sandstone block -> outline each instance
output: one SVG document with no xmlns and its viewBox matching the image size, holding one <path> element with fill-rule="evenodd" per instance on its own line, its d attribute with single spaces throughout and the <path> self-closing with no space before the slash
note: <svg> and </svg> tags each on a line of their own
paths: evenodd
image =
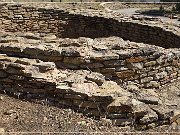
<svg viewBox="0 0 180 135">
<path fill-rule="evenodd" d="M 102 74 L 98 73 L 92 73 L 88 75 L 87 74 L 86 79 L 94 82 L 99 85 L 102 85 L 105 80 L 105 78 Z"/>
<path fill-rule="evenodd" d="M 104 53 L 106 54 L 98 53 L 92 53 L 90 57 L 90 59 L 99 61 L 110 60 L 114 60 L 119 59 L 119 55 L 111 53 L 106 53 L 108 54 Z"/>
<path fill-rule="evenodd" d="M 155 88 L 159 88 L 160 87 L 160 83 L 156 81 L 151 81 L 145 84 L 146 89 L 147 88 L 152 88 L 150 87 Z"/>
<path fill-rule="evenodd" d="M 155 112 L 151 110 L 152 111 L 150 111 L 145 115 L 141 118 L 139 120 L 140 124 L 148 124 L 154 122 L 158 120 L 158 116 Z"/>
<path fill-rule="evenodd" d="M 131 112 L 133 111 L 132 108 L 132 101 L 129 97 L 125 96 L 121 96 L 123 97 L 119 97 L 114 100 L 111 104 L 107 106 L 107 111 L 110 113 L 117 113 L 128 112 L 126 113 Z"/>
<path fill-rule="evenodd" d="M 170 119 L 173 115 L 174 114 L 173 110 L 169 109 L 164 108 L 166 107 L 157 106 L 159 107 L 155 107 L 151 108 L 157 113 L 159 119 L 161 120 Z"/>
<path fill-rule="evenodd" d="M 40 72 L 46 72 L 50 70 L 54 70 L 55 66 L 56 67 L 55 63 L 51 62 L 41 62 L 33 65 L 38 67 Z"/>
<path fill-rule="evenodd" d="M 114 74 L 115 72 L 115 68 L 102 68 L 100 72 L 103 73 L 109 73 Z"/>
<path fill-rule="evenodd" d="M 152 81 L 153 79 L 153 77 L 144 77 L 146 78 L 142 78 L 140 82 L 142 83 L 146 83 Z"/>
<path fill-rule="evenodd" d="M 84 63 L 86 61 L 81 57 L 64 57 L 63 61 L 64 63 L 68 63 L 78 65 Z"/>
<path fill-rule="evenodd" d="M 116 67 L 121 66 L 125 64 L 125 61 L 123 60 L 109 60 L 102 63 L 107 67 Z"/>
<path fill-rule="evenodd" d="M 146 62 L 144 65 L 145 67 L 154 66 L 156 65 L 156 61 L 149 61 L 151 62 Z"/>
<path fill-rule="evenodd" d="M 116 72 L 117 77 L 119 77 L 121 79 L 129 79 L 135 76 L 135 72 L 131 70 L 125 70 L 127 71 Z"/>
<path fill-rule="evenodd" d="M 143 69 L 143 63 L 128 63 L 127 66 L 129 69 Z"/>
<path fill-rule="evenodd" d="M 135 63 L 145 61 L 146 59 L 146 58 L 141 56 L 139 57 L 132 57 L 125 60 L 129 63 Z"/>
<path fill-rule="evenodd" d="M 155 79 L 157 80 L 165 78 L 167 76 L 167 72 L 164 71 L 156 74 L 155 75 Z"/>
</svg>

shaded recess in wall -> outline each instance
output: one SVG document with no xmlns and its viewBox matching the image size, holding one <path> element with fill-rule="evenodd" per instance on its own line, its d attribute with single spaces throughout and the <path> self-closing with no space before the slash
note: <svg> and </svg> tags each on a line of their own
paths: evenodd
<svg viewBox="0 0 180 135">
<path fill-rule="evenodd" d="M 8 9 L 0 11 L 1 18 L 0 21 L 7 20 L 11 22 L 5 26 L 1 25 L 2 28 L 6 31 L 16 32 L 17 31 L 26 31 L 42 33 L 51 33 L 55 34 L 59 37 L 65 38 L 69 38 L 88 37 L 93 38 L 104 37 L 115 36 L 122 37 L 123 39 L 132 41 L 136 42 L 140 42 L 160 46 L 166 48 L 180 48 L 180 40 L 179 36 L 170 31 L 168 31 L 157 26 L 152 26 L 130 22 L 123 22 L 112 18 L 108 18 L 93 16 L 86 16 L 78 14 L 71 14 L 60 9 L 50 9 L 42 8 L 28 7 L 20 5 L 17 7 L 13 5 L 6 5 Z M 5 12 L 13 14 L 13 16 L 2 16 Z M 3 9 L 4 5 L 0 8 Z"/>
</svg>

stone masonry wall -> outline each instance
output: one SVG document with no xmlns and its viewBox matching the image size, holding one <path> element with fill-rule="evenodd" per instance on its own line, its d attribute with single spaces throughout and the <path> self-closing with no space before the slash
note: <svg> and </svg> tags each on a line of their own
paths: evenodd
<svg viewBox="0 0 180 135">
<path fill-rule="evenodd" d="M 0 36 L 0 92 L 2 92 L 30 100 L 42 99 L 46 98 L 48 103 L 57 106 L 65 105 L 91 116 L 98 118 L 102 117 L 110 120 L 113 125 L 124 126 L 128 125 L 143 129 L 151 128 L 156 126 L 170 123 L 170 118 L 173 116 L 174 110 L 167 108 L 171 101 L 165 99 L 168 97 L 159 96 L 155 89 L 150 88 L 158 88 L 180 77 L 180 55 L 179 44 L 180 40 L 178 34 L 159 27 L 124 21 L 113 18 L 81 15 L 76 13 L 71 13 L 58 9 L 37 8 L 16 4 L 2 4 L 0 7 L 0 24 L 1 29 Z M 144 43 L 130 42 L 130 40 Z M 164 49 L 170 47 L 174 49 Z"/>
<path fill-rule="evenodd" d="M 47 61 L 54 62 L 59 69 L 84 70 L 89 70 L 101 73 L 105 76 L 107 80 L 115 81 L 119 84 L 128 84 L 132 83 L 145 88 L 157 88 L 179 78 L 180 76 L 180 49 L 166 49 L 151 45 L 125 41 L 121 38 L 118 37 L 100 38 L 93 39 L 81 37 L 77 39 L 62 38 L 58 39 L 55 35 L 52 35 L 41 37 L 36 34 L 28 33 L 14 33 L 14 37 L 6 35 L 6 37 L 1 39 L 0 44 L 0 52 L 11 56 L 39 59 L 43 61 Z M 29 39 L 22 39 L 26 37 Z"/>
<path fill-rule="evenodd" d="M 20 31 L 28 31 L 42 33 L 51 33 L 55 34 L 60 37 L 71 37 L 69 38 L 86 37 L 95 38 L 99 37 L 118 36 L 131 41 L 140 42 L 161 46 L 167 48 L 180 48 L 180 39 L 178 33 L 171 31 L 165 29 L 158 26 L 150 26 L 150 25 L 131 22 L 121 20 L 117 17 L 109 17 L 97 16 L 92 14 L 91 16 L 87 15 L 83 15 L 76 13 L 71 13 L 67 12 L 62 9 L 56 9 L 48 8 L 50 9 L 31 7 L 19 4 L 1 4 L 0 17 L 1 17 L 0 21 L 1 29 L 5 29 L 3 30 L 7 31 L 15 32 Z"/>
<path fill-rule="evenodd" d="M 171 115 L 173 117 L 173 110 L 159 107 L 157 105 L 161 104 L 161 99 L 156 95 L 151 95 L 152 89 L 150 93 L 142 93 L 137 97 L 133 96 L 133 94 L 122 88 L 113 81 L 106 81 L 103 79 L 101 74 L 95 73 L 91 73 L 87 71 L 79 71 L 75 72 L 70 70 L 66 71 L 61 70 L 57 70 L 53 62 L 44 62 L 37 59 L 30 59 L 24 58 L 10 57 L 0 54 L 0 92 L 4 92 L 9 95 L 12 95 L 18 98 L 41 103 L 46 99 L 47 104 L 58 106 L 67 106 L 72 108 L 89 116 L 92 116 L 96 118 L 104 118 L 112 124 L 119 126 L 127 126 L 127 125 L 136 127 L 138 129 L 146 129 L 158 126 L 158 125 L 169 124 Z M 144 99 L 144 96 L 149 96 L 148 100 Z M 149 107 L 151 105 L 154 107 Z"/>
</svg>

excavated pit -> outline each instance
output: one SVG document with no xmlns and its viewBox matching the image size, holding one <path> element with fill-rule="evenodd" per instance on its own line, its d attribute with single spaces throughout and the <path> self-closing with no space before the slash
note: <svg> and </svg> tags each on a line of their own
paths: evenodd
<svg viewBox="0 0 180 135">
<path fill-rule="evenodd" d="M 134 22 L 119 20 L 114 17 L 101 16 L 80 14 L 75 12 L 72 13 L 66 12 L 62 9 L 44 8 L 29 6 L 21 4 L 1 4 L 0 19 L 1 29 L 0 38 L 0 90 L 5 93 L 26 99 L 32 101 L 46 97 L 49 103 L 56 106 L 63 104 L 88 115 L 98 118 L 103 117 L 111 120 L 114 125 L 121 126 L 134 126 L 138 129 L 146 129 L 165 124 L 170 124 L 170 118 L 174 116 L 174 111 L 179 110 L 179 95 L 174 94 L 176 102 L 172 99 L 166 99 L 167 97 L 159 94 L 158 89 L 179 79 L 180 75 L 180 51 L 179 47 L 180 43 L 179 33 L 167 30 L 162 27 Z"/>
</svg>

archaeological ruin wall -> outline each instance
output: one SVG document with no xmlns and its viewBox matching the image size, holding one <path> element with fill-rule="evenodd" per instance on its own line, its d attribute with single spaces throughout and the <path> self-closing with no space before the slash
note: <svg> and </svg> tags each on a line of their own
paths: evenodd
<svg viewBox="0 0 180 135">
<path fill-rule="evenodd" d="M 36 48 L 31 47 L 19 48 L 11 46 L 1 46 L 0 51 L 9 55 L 14 56 L 40 59 L 46 61 L 52 61 L 56 63 L 57 67 L 71 69 L 89 69 L 93 71 L 99 72 L 105 75 L 107 79 L 110 79 L 121 83 L 130 81 L 139 85 L 139 87 L 152 88 L 157 88 L 179 77 L 180 76 L 179 69 L 179 51 L 172 50 L 160 51 L 156 47 L 147 45 L 142 47 L 131 49 L 117 47 L 105 49 L 97 44 L 98 47 L 89 51 L 87 57 L 83 56 L 79 51 L 79 47 L 75 46 L 73 54 L 68 54 L 69 49 L 57 48 L 53 47 L 53 53 L 51 53 L 43 47 L 36 46 Z M 44 34 L 54 34 L 60 38 L 77 38 L 81 37 L 98 38 L 103 37 L 116 36 L 133 41 L 152 44 L 167 48 L 179 48 L 180 43 L 180 39 L 178 35 L 157 26 L 152 27 L 152 26 L 129 22 L 125 22 L 110 18 L 106 18 L 94 16 L 88 16 L 77 14 L 71 14 L 63 10 L 57 9 L 36 8 L 18 4 L 6 5 L 1 5 L 0 17 L 1 29 L 8 32 L 30 32 Z M 113 41 L 108 44 L 114 44 Z M 7 49 L 12 47 L 14 49 Z"/>
<path fill-rule="evenodd" d="M 77 13 L 72 14 L 67 11 L 60 9 L 55 9 L 49 8 L 51 9 L 39 8 L 31 7 L 19 4 L 20 5 L 9 5 L 5 6 L 1 5 L 1 9 L 0 14 L 1 19 L 0 20 L 1 28 L 7 31 L 15 32 L 16 31 L 29 31 L 41 33 L 53 33 L 61 37 L 77 38 L 78 37 L 87 37 L 94 38 L 101 37 L 118 36 L 130 41 L 141 42 L 155 45 L 167 48 L 180 48 L 180 39 L 178 34 L 171 31 L 167 30 L 157 26 L 151 26 L 144 24 L 142 24 L 119 20 L 112 17 L 108 18 L 95 16 L 93 14 L 90 16 L 86 15 L 76 14 Z"/>
<path fill-rule="evenodd" d="M 160 97 L 151 88 L 158 88 L 180 78 L 180 39 L 178 34 L 160 27 L 119 20 L 117 18 L 113 18 L 83 15 L 69 12 L 59 9 L 36 8 L 19 4 L 1 4 L 0 9 L 0 25 L 1 29 L 0 36 L 0 91 L 31 100 L 47 98 L 49 104 L 56 104 L 56 106 L 63 104 L 73 108 L 88 115 L 100 118 L 103 117 L 111 120 L 114 125 L 123 126 L 130 125 L 142 129 L 152 128 L 161 125 L 170 123 L 170 119 L 173 115 L 173 111 L 166 108 L 163 103 L 165 97 Z M 140 88 L 148 88 L 149 90 L 144 90 Z"/>
</svg>

